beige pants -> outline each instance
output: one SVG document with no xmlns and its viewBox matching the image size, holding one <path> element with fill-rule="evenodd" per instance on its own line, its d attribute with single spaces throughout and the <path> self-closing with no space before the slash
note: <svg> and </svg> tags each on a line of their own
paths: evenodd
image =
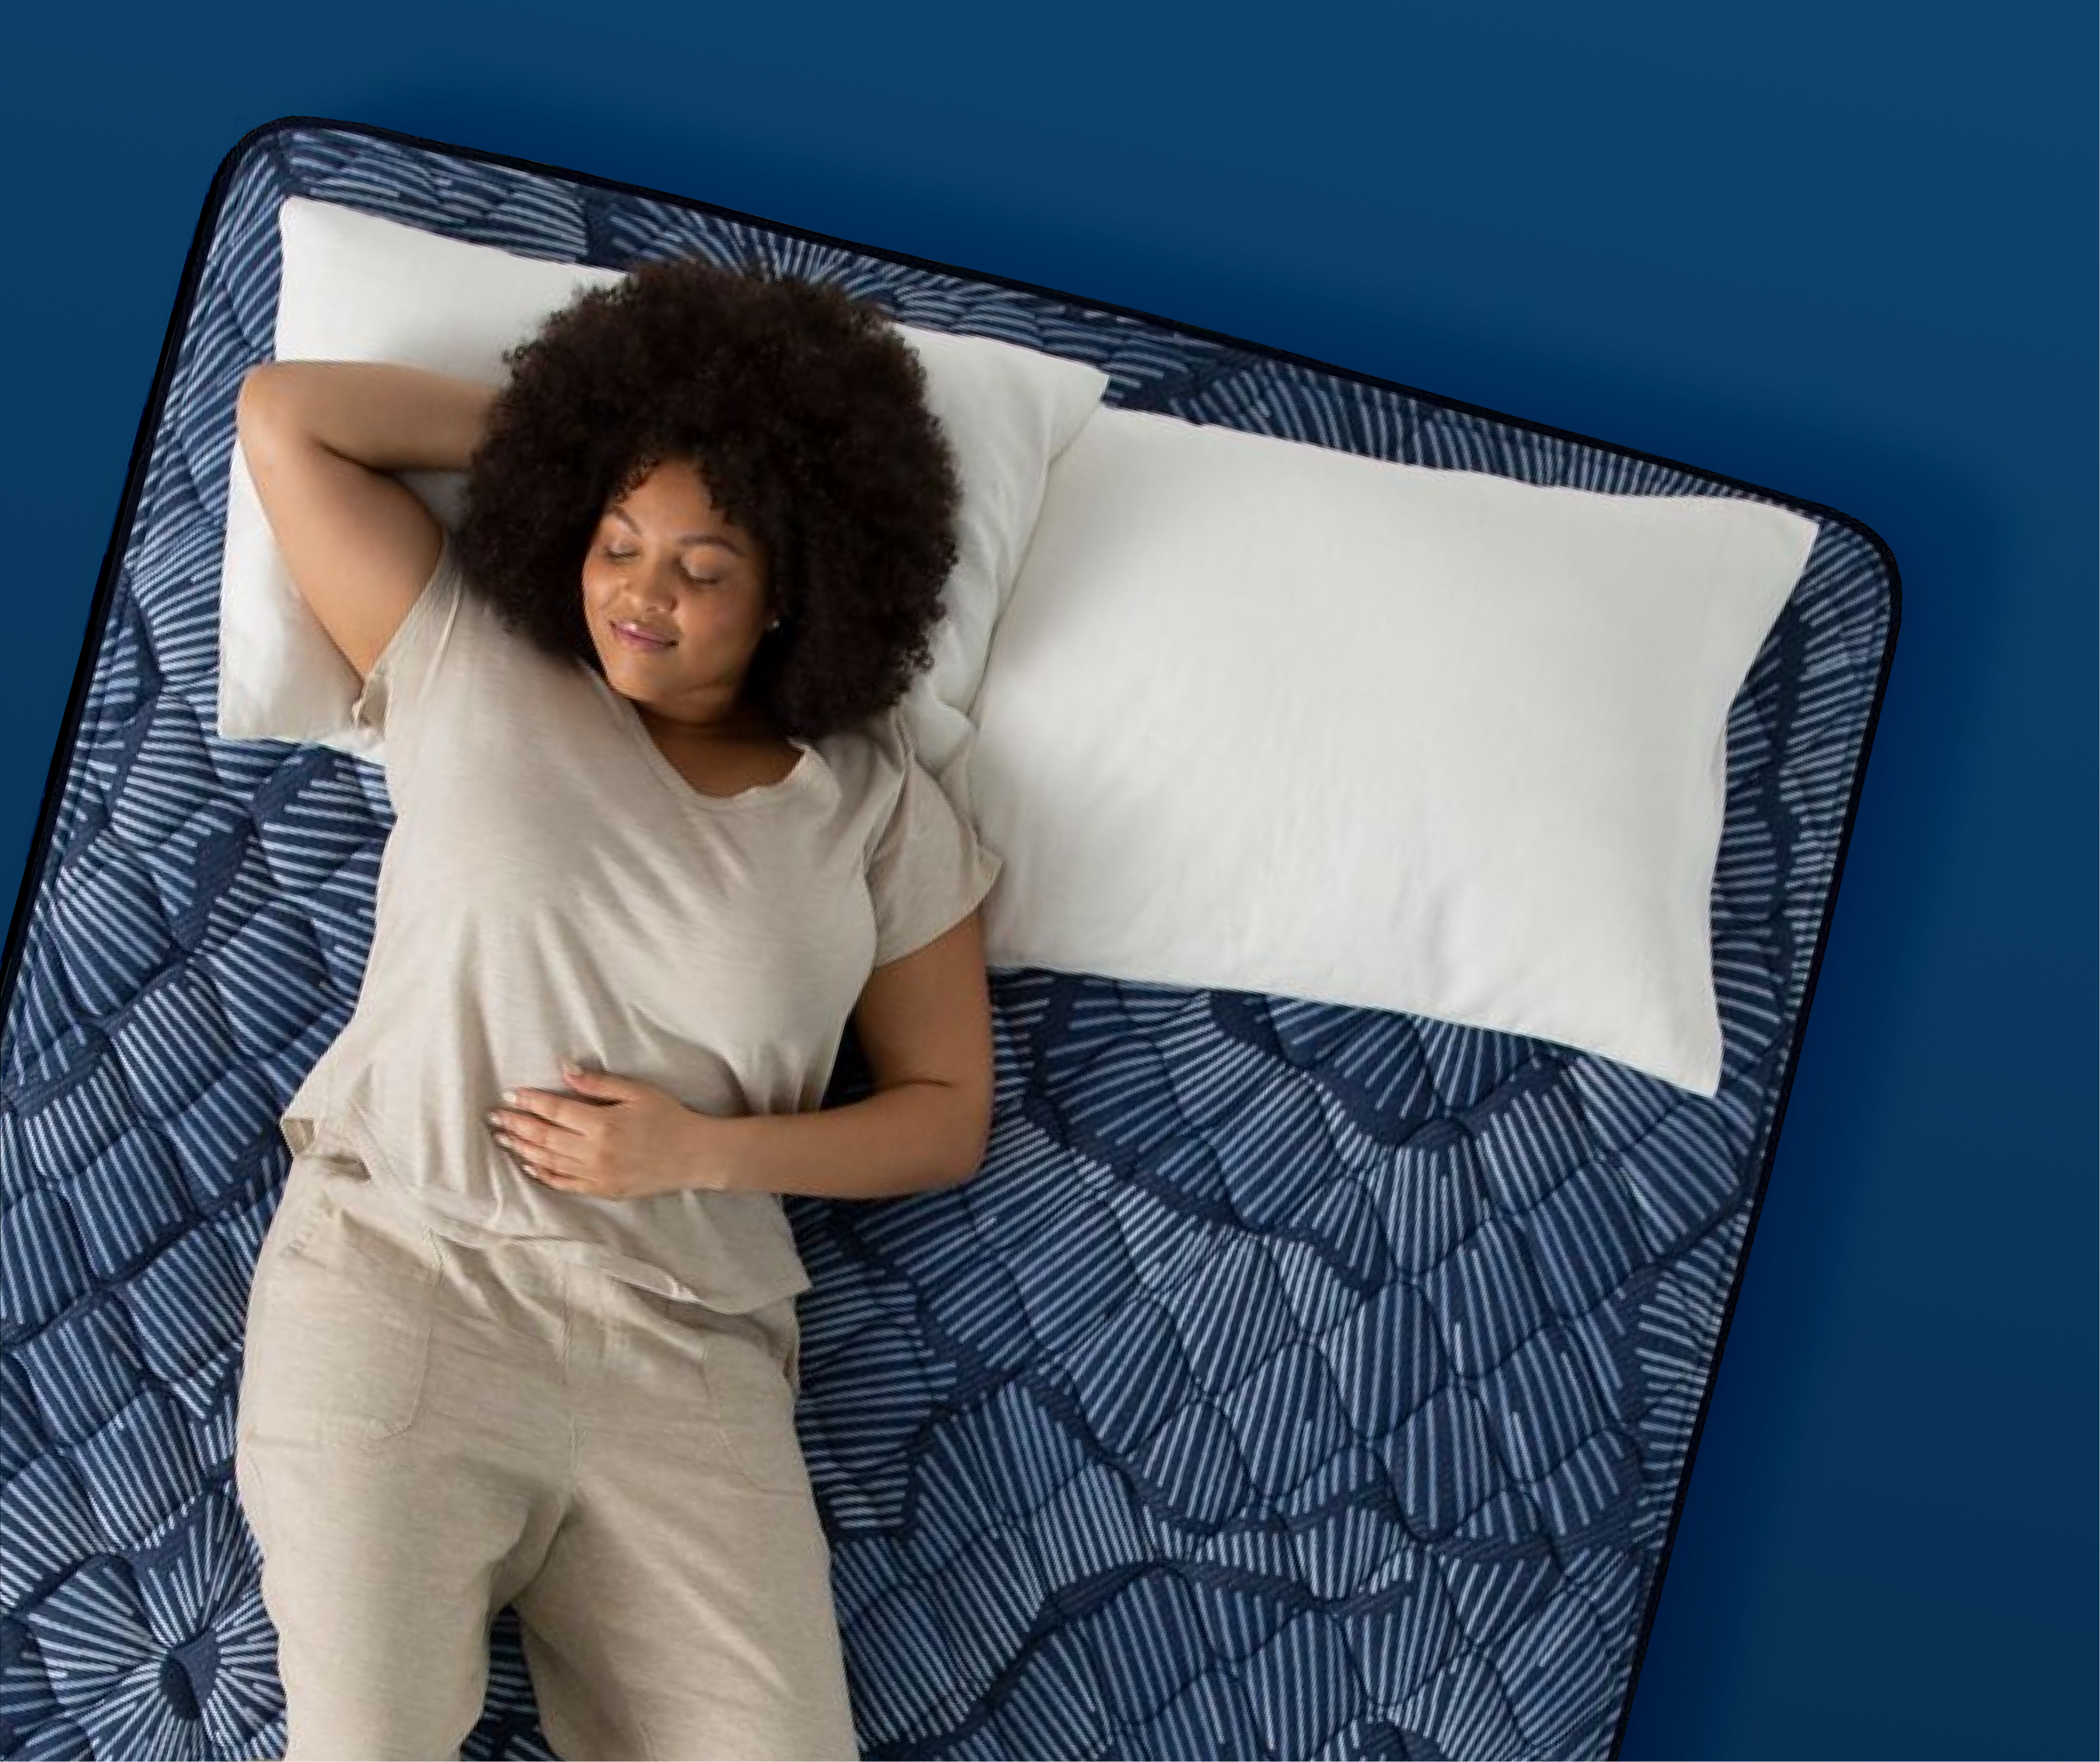
<svg viewBox="0 0 2100 1762">
<path fill-rule="evenodd" d="M 858 1758 L 824 1539 L 793 1422 L 800 1333 L 792 1297 L 743 1316 L 677 1303 L 527 1247 L 476 1251 L 430 1233 L 353 1162 L 300 1157 L 261 1254 L 249 1313 L 236 1451 L 236 1486 L 263 1556 L 262 1597 L 278 1632 L 291 1758 L 454 1758 L 484 1709 L 492 1621 L 515 1603 L 547 1739 L 562 1758 Z"/>
</svg>

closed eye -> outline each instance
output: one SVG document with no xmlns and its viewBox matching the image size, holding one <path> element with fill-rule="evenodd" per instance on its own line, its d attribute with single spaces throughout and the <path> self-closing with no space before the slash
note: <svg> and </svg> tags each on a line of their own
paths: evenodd
<svg viewBox="0 0 2100 1762">
<path fill-rule="evenodd" d="M 621 562 L 631 560 L 638 554 L 635 550 L 618 549 L 609 544 L 600 546 L 600 554 L 611 561 Z M 711 586 L 721 585 L 723 578 L 719 576 L 696 575 L 688 570 L 681 570 L 686 580 L 696 586 Z"/>
</svg>

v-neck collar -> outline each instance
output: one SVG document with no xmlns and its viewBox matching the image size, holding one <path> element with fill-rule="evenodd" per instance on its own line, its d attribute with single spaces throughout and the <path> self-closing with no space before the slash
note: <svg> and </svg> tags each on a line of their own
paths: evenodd
<svg viewBox="0 0 2100 1762">
<path fill-rule="evenodd" d="M 752 785 L 729 796 L 712 795 L 695 787 L 677 770 L 655 742 L 633 702 L 612 687 L 598 671 L 580 661 L 603 696 L 607 697 L 652 771 L 677 797 L 704 810 L 732 810 L 764 806 L 809 787 L 822 761 L 813 744 L 794 735 L 787 737 L 800 755 L 788 775 L 774 782 Z"/>
</svg>

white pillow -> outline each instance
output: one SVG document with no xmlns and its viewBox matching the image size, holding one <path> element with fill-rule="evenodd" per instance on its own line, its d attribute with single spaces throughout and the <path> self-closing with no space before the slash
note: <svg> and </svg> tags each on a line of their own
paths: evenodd
<svg viewBox="0 0 2100 1762">
<path fill-rule="evenodd" d="M 277 359 L 395 361 L 500 384 L 507 373 L 501 357 L 580 291 L 620 280 L 620 272 L 538 259 L 456 241 L 334 205 L 293 197 L 280 206 L 282 271 L 275 342 Z M 991 633 L 1030 537 L 1048 464 L 1100 401 L 1108 378 L 1092 366 L 1004 342 L 899 325 L 927 370 L 928 400 L 955 450 L 964 486 L 956 567 L 946 587 L 946 613 L 931 636 L 935 665 L 916 682 L 905 706 L 921 759 L 938 775 L 967 748 L 968 703 L 977 688 Z M 381 741 L 350 721 L 357 677 L 305 606 L 285 567 L 236 444 L 231 471 L 220 633 L 219 733 L 229 738 L 312 740 L 372 758 L 381 755 Z M 457 519 L 463 474 L 415 474 L 405 479 L 448 526 Z"/>
<path fill-rule="evenodd" d="M 1724 807 L 1726 725 L 1731 704 L 1805 564 L 1818 528 L 1798 514 L 1746 500 L 1605 495 L 1365 459 L 1319 447 L 1104 408 L 1058 459 L 977 698 L 970 804 L 981 833 L 1005 860 L 985 918 L 990 962 L 1371 1006 L 1541 1038 L 1607 1056 L 1707 1097 L 1717 1093 L 1722 1052 L 1708 917 Z"/>
</svg>

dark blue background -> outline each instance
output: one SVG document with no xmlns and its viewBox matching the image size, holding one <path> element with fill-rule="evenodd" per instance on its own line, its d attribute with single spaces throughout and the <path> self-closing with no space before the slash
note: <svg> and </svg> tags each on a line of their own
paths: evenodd
<svg viewBox="0 0 2100 1762">
<path fill-rule="evenodd" d="M 2085 1757 L 2096 1754 L 2094 24 L 2089 4 L 2027 4 L 1991 15 L 1922 3 L 1282 6 L 1261 13 L 1120 4 L 676 10 L 530 4 L 58 10 L 21 34 L 2 127 L 8 145 L 7 604 L 0 872 L 21 874 L 140 417 L 214 169 L 248 128 L 291 113 L 358 121 L 617 179 L 1206 327 L 1726 474 L 1850 512 L 1882 535 L 1903 570 L 1903 628 L 1780 1150 L 1702 1440 L 1626 1742 L 1627 1756 Z"/>
</svg>

